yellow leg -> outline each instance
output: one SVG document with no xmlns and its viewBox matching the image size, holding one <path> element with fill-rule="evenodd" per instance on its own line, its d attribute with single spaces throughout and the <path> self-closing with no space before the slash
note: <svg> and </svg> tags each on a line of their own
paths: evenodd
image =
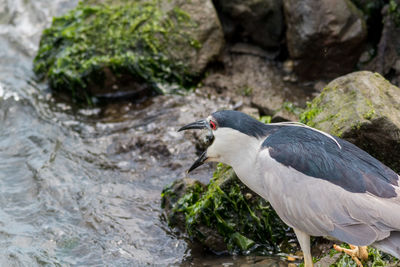
<svg viewBox="0 0 400 267">
<path fill-rule="evenodd" d="M 367 246 L 359 246 L 349 245 L 350 247 L 350 249 L 343 248 L 337 245 L 333 245 L 333 247 L 336 251 L 341 252 L 343 252 L 347 254 L 356 262 L 357 266 L 362 267 L 364 267 L 363 266 L 360 260 L 366 260 L 368 259 L 368 255 Z"/>
<path fill-rule="evenodd" d="M 314 267 L 311 253 L 310 240 L 310 236 L 306 233 L 301 231 L 301 230 L 294 228 L 293 228 L 297 237 L 298 240 L 301 248 L 303 252 L 304 258 L 304 266 L 307 267 Z"/>
</svg>

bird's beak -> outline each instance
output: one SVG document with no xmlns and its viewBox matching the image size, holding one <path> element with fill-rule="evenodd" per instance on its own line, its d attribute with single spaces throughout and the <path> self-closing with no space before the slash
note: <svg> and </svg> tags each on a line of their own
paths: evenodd
<svg viewBox="0 0 400 267">
<path fill-rule="evenodd" d="M 207 151 L 204 151 L 201 155 L 192 165 L 187 172 L 188 173 L 189 173 L 198 167 L 204 164 L 204 163 L 207 159 Z"/>
<path fill-rule="evenodd" d="M 182 127 L 177 131 L 179 132 L 184 130 L 193 129 L 203 129 L 208 128 L 208 125 L 206 120 L 200 120 L 186 125 Z"/>
<path fill-rule="evenodd" d="M 206 120 L 200 120 L 186 125 L 182 127 L 177 132 L 190 129 L 204 129 L 209 128 L 208 124 Z M 201 155 L 192 165 L 187 172 L 189 173 L 198 167 L 204 164 L 208 157 L 207 156 L 207 151 L 206 151 L 201 154 Z"/>
</svg>

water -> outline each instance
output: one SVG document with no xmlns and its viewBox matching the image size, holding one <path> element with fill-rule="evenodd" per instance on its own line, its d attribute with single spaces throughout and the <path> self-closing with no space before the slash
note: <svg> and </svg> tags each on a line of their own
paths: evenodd
<svg viewBox="0 0 400 267">
<path fill-rule="evenodd" d="M 160 204 L 160 193 L 164 185 L 182 177 L 195 158 L 195 136 L 190 133 L 176 133 L 179 126 L 208 115 L 212 111 L 222 107 L 230 107 L 228 99 L 209 98 L 192 93 L 187 96 L 159 96 L 140 103 L 125 102 L 111 103 L 101 107 L 84 109 L 75 107 L 49 91 L 46 84 L 36 84 L 32 70 L 32 61 L 37 49 L 42 30 L 51 23 L 51 17 L 61 14 L 77 4 L 77 0 L 0 0 L 0 261 L 0 266 L 21 266 L 52 265 L 71 266 L 94 265 L 120 266 L 167 265 L 218 265 L 222 262 L 232 264 L 253 262 L 250 258 L 232 257 L 204 259 L 202 254 L 195 253 L 184 239 L 169 229 L 163 219 Z M 211 177 L 212 167 L 202 167 L 193 176 L 204 181 Z"/>
</svg>

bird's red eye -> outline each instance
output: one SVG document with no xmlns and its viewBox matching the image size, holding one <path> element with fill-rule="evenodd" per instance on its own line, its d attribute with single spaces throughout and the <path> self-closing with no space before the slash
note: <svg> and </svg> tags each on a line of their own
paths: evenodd
<svg viewBox="0 0 400 267">
<path fill-rule="evenodd" d="M 210 121 L 209 123 L 212 130 L 216 130 L 217 126 L 216 127 L 216 123 L 211 120 Z"/>
</svg>

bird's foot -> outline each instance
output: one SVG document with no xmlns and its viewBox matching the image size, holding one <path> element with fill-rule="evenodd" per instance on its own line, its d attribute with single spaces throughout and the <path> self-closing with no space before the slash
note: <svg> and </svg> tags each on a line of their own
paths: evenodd
<svg viewBox="0 0 400 267">
<path fill-rule="evenodd" d="M 368 255 L 367 246 L 359 246 L 349 245 L 350 247 L 350 249 L 343 248 L 335 244 L 334 243 L 333 247 L 336 251 L 341 252 L 343 252 L 347 254 L 356 262 L 357 266 L 361 267 L 363 266 L 361 262 L 361 260 L 366 260 L 368 259 Z"/>
</svg>

